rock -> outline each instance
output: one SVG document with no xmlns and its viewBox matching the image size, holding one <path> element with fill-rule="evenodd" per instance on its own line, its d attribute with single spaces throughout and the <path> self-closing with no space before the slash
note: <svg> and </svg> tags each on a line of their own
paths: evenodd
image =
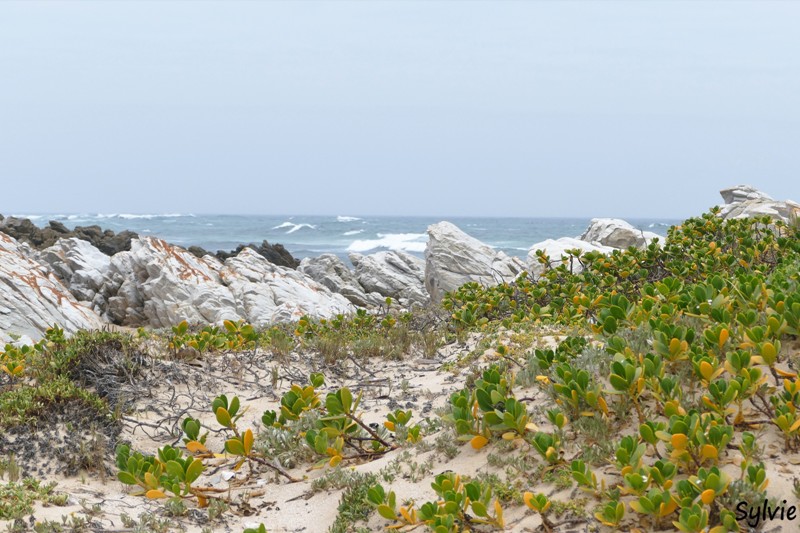
<svg viewBox="0 0 800 533">
<path fill-rule="evenodd" d="M 627 222 L 621 219 L 605 218 L 596 218 L 591 220 L 590 224 L 586 230 L 580 237 L 581 240 L 591 243 L 596 243 L 600 245 L 623 249 L 633 246 L 639 248 L 645 248 L 654 238 L 662 238 L 653 232 L 645 232 L 637 229 Z"/>
<path fill-rule="evenodd" d="M 413 304 L 425 305 L 429 300 L 425 287 L 425 261 L 406 253 L 399 251 L 383 251 L 368 255 L 350 253 L 349 258 L 355 268 L 355 276 L 365 291 L 378 294 L 384 297 L 390 297 L 399 302 L 401 306 L 408 308 Z"/>
<path fill-rule="evenodd" d="M 725 204 L 721 206 L 720 216 L 727 219 L 735 219 L 751 217 L 757 217 L 767 215 L 774 219 L 789 222 L 793 217 L 797 217 L 800 213 L 800 204 L 790 200 L 776 201 L 767 194 L 748 185 L 739 185 L 734 187 L 721 190 L 720 193 Z"/>
<path fill-rule="evenodd" d="M 383 303 L 385 298 L 378 294 L 367 294 L 354 273 L 334 254 L 324 254 L 318 257 L 306 258 L 301 261 L 297 270 L 334 292 L 341 294 L 357 307 L 374 307 Z"/>
<path fill-rule="evenodd" d="M 294 321 L 305 315 L 320 317 L 330 317 L 340 313 L 350 313 L 355 311 L 354 307 L 343 295 L 332 292 L 303 273 L 290 268 L 276 265 L 252 249 L 246 248 L 235 257 L 229 258 L 220 272 L 223 283 L 229 288 L 239 305 L 245 319 L 252 324 L 261 327 L 279 322 Z"/>
<path fill-rule="evenodd" d="M 130 242 L 138 236 L 134 232 L 126 231 L 115 233 L 109 229 L 104 231 L 97 225 L 83 227 L 79 226 L 70 231 L 63 223 L 51 220 L 46 228 L 39 228 L 28 219 L 13 217 L 8 217 L 0 220 L 0 231 L 9 235 L 21 242 L 25 242 L 40 250 L 54 245 L 59 239 L 73 237 L 87 241 L 107 255 L 113 255 L 121 251 L 130 250 Z"/>
<path fill-rule="evenodd" d="M 750 200 L 761 200 L 774 201 L 774 199 L 765 193 L 756 189 L 749 185 L 740 185 L 721 190 L 720 193 L 725 204 L 739 203 Z"/>
<path fill-rule="evenodd" d="M 555 239 L 549 239 L 533 245 L 528 254 L 528 267 L 531 273 L 537 276 L 542 274 L 546 268 L 539 262 L 536 252 L 541 249 L 549 256 L 551 263 L 559 261 L 563 257 L 567 255 L 566 250 L 577 249 L 587 252 L 591 252 L 595 251 L 605 254 L 610 253 L 616 248 L 590 243 L 580 239 L 567 237 Z M 571 268 L 573 273 L 578 273 L 584 269 L 578 261 L 574 261 Z"/>
<path fill-rule="evenodd" d="M 199 246 L 188 246 L 187 251 L 191 253 L 196 257 L 201 258 L 210 253 L 205 250 L 205 249 Z"/>
<path fill-rule="evenodd" d="M 433 302 L 438 303 L 446 292 L 451 291 L 468 282 L 476 282 L 486 285 L 493 285 L 515 279 L 526 267 L 521 260 L 508 256 L 502 252 L 497 252 L 489 246 L 468 235 L 448 221 L 431 225 L 428 229 L 429 240 L 425 252 L 426 263 L 425 272 L 425 286 Z"/>
<path fill-rule="evenodd" d="M 86 241 L 74 237 L 66 239 L 60 239 L 52 246 L 39 253 L 40 262 L 47 263 L 70 291 L 78 300 L 92 302 L 103 284 L 112 259 Z"/>
<path fill-rule="evenodd" d="M 295 320 L 305 314 L 322 317 L 355 311 L 351 303 L 341 295 L 333 293 L 301 272 L 274 264 L 250 248 L 245 248 L 235 257 L 230 258 L 224 263 L 209 255 L 199 258 L 184 249 L 152 237 L 141 237 L 132 242 L 132 249 L 113 256 L 103 287 L 99 293 L 107 300 L 106 315 L 113 322 L 131 326 L 148 325 L 156 328 L 174 326 L 185 320 L 191 324 L 220 324 L 225 320 L 245 320 L 260 327 L 282 321 Z"/>
<path fill-rule="evenodd" d="M 218 251 L 215 256 L 221 261 L 225 261 L 230 258 L 237 256 L 244 248 L 249 248 L 264 257 L 275 265 L 283 266 L 294 269 L 299 266 L 300 261 L 294 258 L 282 244 L 270 244 L 265 239 L 261 245 L 250 244 L 246 245 L 241 244 L 234 250 L 230 252 Z"/>
<path fill-rule="evenodd" d="M 66 333 L 73 333 L 80 329 L 95 329 L 102 326 L 102 321 L 97 314 L 77 301 L 51 270 L 34 261 L 22 251 L 23 246 L 13 238 L 0 231 L 0 340 L 6 342 L 10 340 L 10 334 L 25 335 L 35 340 L 42 337 L 47 328 L 55 324 L 64 329 Z"/>
<path fill-rule="evenodd" d="M 174 246 L 154 237 L 140 237 L 132 242 L 131 250 L 117 254 L 112 258 L 108 274 L 101 292 L 108 302 L 106 313 L 109 320 L 126 325 L 149 325 L 156 328 L 174 326 L 185 320 L 191 324 L 218 324 L 228 319 L 236 321 L 243 317 L 230 290 L 222 284 L 219 273 L 223 265 L 209 256 L 198 258 L 182 248 Z"/>
</svg>

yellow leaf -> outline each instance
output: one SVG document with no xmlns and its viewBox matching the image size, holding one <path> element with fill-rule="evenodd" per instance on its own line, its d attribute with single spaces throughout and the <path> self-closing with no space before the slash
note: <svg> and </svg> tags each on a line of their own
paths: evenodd
<svg viewBox="0 0 800 533">
<path fill-rule="evenodd" d="M 796 378 L 797 374 L 793 372 L 784 371 L 778 368 L 775 368 L 775 372 L 781 377 L 788 378 Z"/>
<path fill-rule="evenodd" d="M 243 436 L 243 443 L 244 447 L 245 455 L 249 455 L 252 449 L 254 438 L 253 433 L 251 429 L 247 429 Z"/>
<path fill-rule="evenodd" d="M 394 432 L 395 430 L 395 424 L 392 422 L 387 420 L 387 421 L 384 422 L 384 426 L 390 431 Z"/>
<path fill-rule="evenodd" d="M 477 435 L 471 439 L 470 444 L 474 450 L 478 450 L 482 449 L 489 442 L 487 438 L 481 435 Z"/>
<path fill-rule="evenodd" d="M 503 510 L 499 500 L 496 499 L 494 503 L 495 513 L 496 520 L 499 527 L 502 528 L 504 527 Z"/>
<path fill-rule="evenodd" d="M 409 524 L 413 524 L 416 522 L 413 517 L 408 511 L 405 507 L 401 506 L 399 509 L 399 511 L 402 516 Z"/>
<path fill-rule="evenodd" d="M 702 447 L 701 452 L 701 457 L 704 459 L 717 459 L 718 455 L 718 451 L 716 447 L 709 444 L 707 444 Z"/>
<path fill-rule="evenodd" d="M 716 494 L 713 489 L 707 489 L 701 493 L 700 498 L 704 504 L 709 505 L 713 502 Z"/>
<path fill-rule="evenodd" d="M 699 366 L 700 372 L 702 377 L 706 380 L 710 380 L 713 374 L 714 370 L 711 364 L 706 361 L 702 361 Z"/>
<path fill-rule="evenodd" d="M 338 465 L 342 460 L 342 456 L 340 455 L 336 455 L 330 459 L 329 464 L 332 468 Z"/>
<path fill-rule="evenodd" d="M 723 329 L 720 331 L 719 342 L 719 347 L 722 348 L 725 343 L 728 339 L 729 337 L 729 332 L 727 329 Z"/>
<path fill-rule="evenodd" d="M 189 441 L 186 445 L 187 450 L 193 453 L 202 452 L 209 452 L 205 445 L 197 441 Z"/>
<path fill-rule="evenodd" d="M 198 494 L 197 496 L 198 506 L 200 508 L 206 508 L 208 505 L 208 499 L 203 496 Z"/>
<path fill-rule="evenodd" d="M 516 432 L 510 431 L 502 434 L 502 439 L 507 441 L 514 440 L 517 436 Z"/>
<path fill-rule="evenodd" d="M 674 449 L 683 450 L 688 446 L 688 437 L 684 434 L 680 433 L 672 435 L 671 439 L 671 443 Z"/>
<path fill-rule="evenodd" d="M 165 493 L 160 490 L 153 489 L 146 491 L 145 496 L 149 499 L 154 499 L 165 498 L 167 497 Z"/>
</svg>

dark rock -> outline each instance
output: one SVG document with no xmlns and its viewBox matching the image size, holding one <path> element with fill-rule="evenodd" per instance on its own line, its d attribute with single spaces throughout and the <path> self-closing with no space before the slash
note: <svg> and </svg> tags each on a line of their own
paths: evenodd
<svg viewBox="0 0 800 533">
<path fill-rule="evenodd" d="M 187 248 L 188 252 L 192 253 L 195 257 L 199 258 L 203 257 L 209 253 L 203 248 L 199 246 L 191 246 Z"/>
<path fill-rule="evenodd" d="M 260 246 L 253 243 L 246 245 L 240 245 L 234 250 L 230 252 L 220 251 L 216 252 L 216 257 L 223 262 L 227 259 L 238 255 L 244 248 L 249 247 L 275 265 L 296 269 L 299 265 L 300 261 L 294 258 L 286 248 L 280 244 L 270 244 L 265 239 Z"/>
<path fill-rule="evenodd" d="M 107 255 L 111 256 L 121 251 L 130 251 L 131 240 L 138 238 L 138 234 L 128 231 L 116 233 L 110 230 L 103 230 L 97 225 L 83 227 L 79 226 L 70 231 L 63 223 L 56 221 L 50 221 L 47 227 L 39 228 L 28 219 L 24 218 L 10 217 L 4 218 L 0 216 L 0 230 L 19 241 L 27 243 L 39 250 L 53 246 L 59 239 L 74 237 L 87 241 Z"/>
<path fill-rule="evenodd" d="M 53 221 L 51 220 L 48 224 L 51 229 L 58 233 L 65 234 L 70 232 L 70 230 L 62 223 L 57 221 Z"/>
</svg>

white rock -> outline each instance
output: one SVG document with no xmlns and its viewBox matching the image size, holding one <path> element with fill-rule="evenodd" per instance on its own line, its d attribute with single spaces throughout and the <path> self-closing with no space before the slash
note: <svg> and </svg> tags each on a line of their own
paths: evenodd
<svg viewBox="0 0 800 533">
<path fill-rule="evenodd" d="M 31 339 L 40 339 L 47 328 L 55 324 L 64 329 L 66 333 L 73 333 L 80 329 L 95 329 L 102 326 L 102 322 L 98 315 L 87 307 L 79 303 L 49 268 L 33 260 L 27 251 L 14 238 L 0 232 L 0 340 L 7 342 L 11 340 L 11 334 L 25 335 Z"/>
<path fill-rule="evenodd" d="M 425 252 L 426 261 L 425 276 L 425 286 L 433 302 L 440 302 L 445 292 L 453 290 L 468 282 L 477 282 L 487 286 L 514 280 L 526 267 L 521 260 L 508 256 L 502 252 L 496 252 L 493 248 L 470 236 L 448 221 L 431 225 L 428 229 L 429 240 Z"/>
<path fill-rule="evenodd" d="M 130 325 L 138 325 L 142 322 L 153 327 L 167 327 L 175 325 L 184 320 L 194 324 L 217 324 L 227 319 L 238 321 L 241 317 L 236 302 L 230 290 L 222 284 L 218 271 L 222 265 L 210 256 L 198 258 L 182 248 L 171 245 L 160 239 L 149 237 L 141 237 L 132 241 L 130 251 L 118 253 L 112 258 L 106 282 L 101 290 L 108 302 L 107 315 L 113 321 Z"/>
<path fill-rule="evenodd" d="M 787 222 L 800 214 L 800 204 L 790 200 L 776 201 L 767 194 L 748 185 L 741 185 L 721 190 L 720 193 L 725 203 L 721 207 L 720 216 L 727 219 L 735 219 L 768 215 L 772 218 L 782 220 Z"/>
<path fill-rule="evenodd" d="M 318 257 L 306 258 L 302 260 L 297 270 L 303 273 L 332 291 L 341 294 L 356 306 L 363 307 L 372 307 L 382 304 L 384 299 L 380 294 L 367 294 L 352 271 L 335 254 L 324 254 Z"/>
<path fill-rule="evenodd" d="M 664 239 L 652 232 L 641 231 L 622 219 L 606 218 L 596 218 L 591 220 L 590 225 L 580 237 L 581 240 L 591 243 L 596 243 L 600 245 L 623 249 L 633 246 L 639 248 L 645 247 L 656 238 Z"/>
<path fill-rule="evenodd" d="M 296 320 L 305 315 L 320 317 L 330 317 L 340 313 L 350 313 L 355 311 L 354 306 L 341 294 L 334 293 L 301 272 L 273 264 L 250 248 L 245 248 L 235 257 L 228 259 L 220 273 L 223 283 L 228 286 L 242 310 L 245 319 L 255 325 L 262 327 L 272 323 Z"/>
<path fill-rule="evenodd" d="M 428 295 L 425 290 L 425 261 L 402 251 L 383 251 L 368 255 L 352 253 L 348 256 L 355 268 L 355 276 L 366 292 L 377 293 L 383 297 L 390 297 L 397 301 L 404 307 L 409 307 L 413 304 L 425 305 L 428 301 Z"/>
<path fill-rule="evenodd" d="M 110 266 L 111 258 L 86 241 L 78 238 L 59 239 L 53 246 L 43 250 L 39 254 L 40 261 L 47 263 L 64 283 L 78 300 L 92 302 L 103 283 Z"/>
<path fill-rule="evenodd" d="M 565 237 L 554 240 L 549 239 L 533 245 L 528 254 L 528 267 L 531 273 L 537 276 L 542 274 L 546 267 L 540 263 L 536 254 L 537 251 L 542 250 L 548 255 L 553 266 L 557 266 L 558 262 L 564 257 L 568 256 L 567 250 L 578 249 L 584 252 L 599 252 L 605 254 L 611 253 L 615 248 L 591 243 L 576 238 Z M 576 274 L 584 270 L 579 261 L 573 261 L 571 268 L 572 272 Z"/>
</svg>

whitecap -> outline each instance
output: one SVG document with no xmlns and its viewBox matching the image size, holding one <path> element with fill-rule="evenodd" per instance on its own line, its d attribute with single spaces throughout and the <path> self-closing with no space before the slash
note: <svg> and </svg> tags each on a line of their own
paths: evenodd
<svg viewBox="0 0 800 533">
<path fill-rule="evenodd" d="M 424 252 L 427 244 L 427 234 L 406 233 L 400 234 L 381 234 L 377 234 L 378 239 L 362 240 L 356 240 L 348 246 L 347 250 L 351 252 L 364 252 L 375 249 L 382 248 L 397 251 L 401 251 L 421 253 Z"/>
<path fill-rule="evenodd" d="M 286 233 L 289 234 L 293 233 L 305 227 L 311 229 L 316 229 L 316 226 L 311 224 L 299 223 L 301 224 L 296 224 L 293 228 L 289 229 Z"/>
<path fill-rule="evenodd" d="M 343 233 L 344 236 L 349 236 L 358 234 L 363 233 L 364 230 L 362 229 L 358 229 L 360 230 L 356 230 L 348 231 Z"/>
<path fill-rule="evenodd" d="M 303 223 L 295 224 L 291 222 L 286 221 L 272 228 L 276 230 L 277 229 L 290 228 L 285 234 L 290 234 L 295 232 L 303 228 L 316 229 L 315 225 Z"/>
<path fill-rule="evenodd" d="M 362 219 L 358 217 L 348 216 L 337 216 L 337 221 L 340 222 L 351 222 L 355 221 L 362 220 Z"/>
</svg>

